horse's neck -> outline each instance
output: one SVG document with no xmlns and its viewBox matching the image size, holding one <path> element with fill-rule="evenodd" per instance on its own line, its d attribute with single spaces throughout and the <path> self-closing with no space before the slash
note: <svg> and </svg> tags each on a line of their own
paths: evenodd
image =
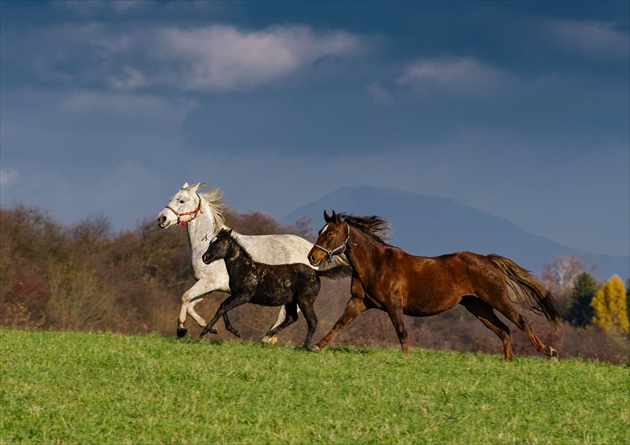
<svg viewBox="0 0 630 445">
<path fill-rule="evenodd" d="M 348 260 L 351 266 L 361 279 L 370 273 L 371 268 L 374 263 L 373 258 L 381 254 L 382 252 L 381 246 L 378 244 L 368 236 L 356 228 L 352 228 L 351 233 L 345 253 Z"/>
<path fill-rule="evenodd" d="M 207 203 L 202 198 L 201 207 L 201 211 L 197 213 L 196 217 L 186 225 L 191 253 L 191 264 L 196 275 L 196 271 L 202 269 L 205 265 L 202 260 L 203 255 L 207 249 L 210 241 L 224 226 L 217 227 L 211 210 Z"/>
<path fill-rule="evenodd" d="M 245 270 L 251 270 L 255 263 L 242 246 L 240 246 L 235 240 L 231 240 L 229 249 L 224 259 L 228 273 L 232 276 L 237 275 Z"/>
</svg>

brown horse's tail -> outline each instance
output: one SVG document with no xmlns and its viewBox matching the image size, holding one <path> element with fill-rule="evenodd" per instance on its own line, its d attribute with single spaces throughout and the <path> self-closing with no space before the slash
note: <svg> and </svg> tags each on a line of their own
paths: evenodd
<svg viewBox="0 0 630 445">
<path fill-rule="evenodd" d="M 554 330 L 558 330 L 562 325 L 562 320 L 556 308 L 557 304 L 555 299 L 551 293 L 547 290 L 526 270 L 509 259 L 495 254 L 491 254 L 486 257 L 493 261 L 507 275 L 507 282 L 515 297 L 517 303 L 525 308 L 537 313 L 545 316 Z"/>
</svg>

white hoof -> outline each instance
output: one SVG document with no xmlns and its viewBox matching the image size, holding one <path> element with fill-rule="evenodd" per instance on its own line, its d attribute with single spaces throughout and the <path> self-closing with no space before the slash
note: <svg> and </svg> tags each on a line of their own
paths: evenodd
<svg viewBox="0 0 630 445">
<path fill-rule="evenodd" d="M 276 343 L 277 341 L 277 336 L 269 337 L 270 336 L 266 336 L 262 338 L 262 343 L 266 344 L 270 344 L 272 345 Z"/>
</svg>

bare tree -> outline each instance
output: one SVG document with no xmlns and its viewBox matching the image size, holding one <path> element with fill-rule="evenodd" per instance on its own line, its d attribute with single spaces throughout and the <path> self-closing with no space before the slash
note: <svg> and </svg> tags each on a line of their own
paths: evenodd
<svg viewBox="0 0 630 445">
<path fill-rule="evenodd" d="M 574 255 L 559 255 L 553 257 L 549 262 L 545 264 L 540 278 L 546 288 L 552 292 L 562 307 L 561 312 L 566 313 L 566 306 L 574 289 L 576 278 L 582 273 L 586 272 L 591 274 L 595 269 L 594 263 L 582 257 Z"/>
</svg>

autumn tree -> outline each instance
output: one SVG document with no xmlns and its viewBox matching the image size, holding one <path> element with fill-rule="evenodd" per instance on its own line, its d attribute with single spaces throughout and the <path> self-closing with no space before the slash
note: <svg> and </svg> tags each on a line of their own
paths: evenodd
<svg viewBox="0 0 630 445">
<path fill-rule="evenodd" d="M 593 318 L 593 309 L 591 303 L 597 291 L 597 283 L 593 276 L 588 272 L 584 272 L 575 277 L 573 290 L 567 304 L 567 312 L 565 318 L 572 326 L 583 327 L 591 323 Z"/>
<path fill-rule="evenodd" d="M 623 282 L 619 276 L 614 275 L 598 290 L 591 303 L 594 313 L 593 320 L 593 324 L 599 327 L 606 332 L 613 330 L 626 334 L 630 331 L 630 324 L 628 319 L 627 306 L 627 296 L 625 287 Z"/>
</svg>

